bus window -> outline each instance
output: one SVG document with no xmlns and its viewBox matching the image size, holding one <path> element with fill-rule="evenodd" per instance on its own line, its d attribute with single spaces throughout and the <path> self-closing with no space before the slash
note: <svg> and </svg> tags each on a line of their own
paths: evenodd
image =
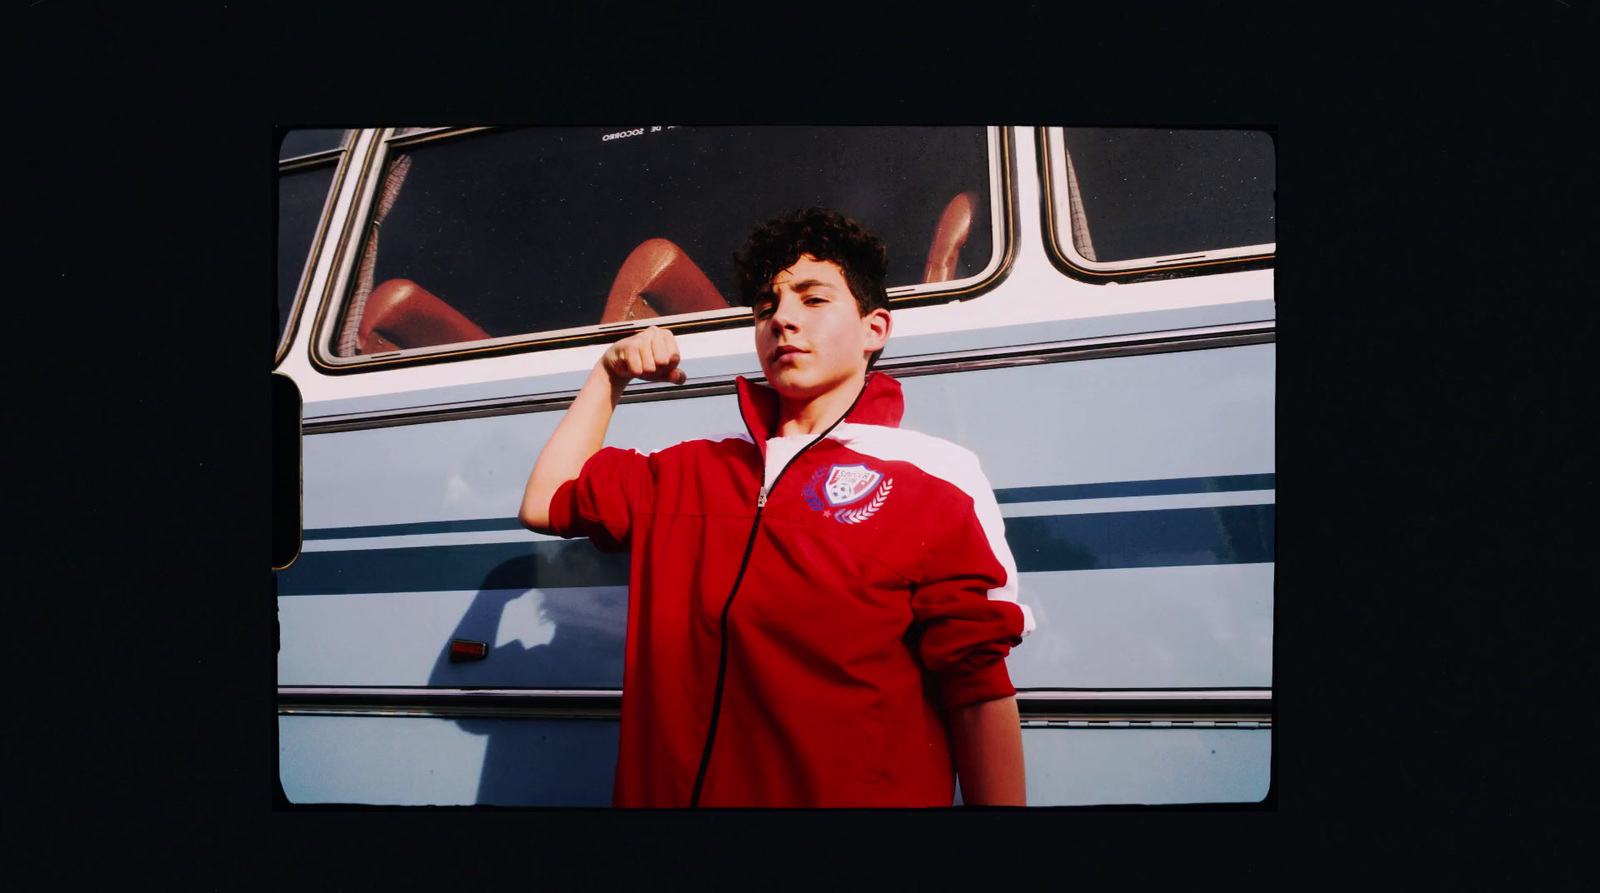
<svg viewBox="0 0 1600 893">
<path fill-rule="evenodd" d="M 729 260 L 755 225 L 787 210 L 813 205 L 833 207 L 879 235 L 890 249 L 890 288 L 959 281 L 991 270 L 1000 250 L 992 230 L 993 165 L 988 128 L 744 127 L 648 127 L 487 129 L 424 132 L 409 139 L 390 134 L 344 306 L 335 323 L 334 355 L 348 357 L 493 339 L 523 341 L 594 332 L 599 325 L 656 317 L 703 320 L 747 320 L 748 311 L 734 303 Z"/>
<path fill-rule="evenodd" d="M 329 192 L 350 131 L 338 130 L 292 130 L 285 133 L 279 147 L 277 276 L 276 301 L 278 354 L 282 353 L 288 325 L 293 316 L 297 298 Z"/>
<path fill-rule="evenodd" d="M 1056 247 L 1073 265 L 1093 270 L 1129 270 L 1182 262 L 1273 253 L 1275 240 L 1275 152 L 1271 135 L 1261 131 L 1062 128 L 1053 135 L 1051 191 Z"/>
</svg>

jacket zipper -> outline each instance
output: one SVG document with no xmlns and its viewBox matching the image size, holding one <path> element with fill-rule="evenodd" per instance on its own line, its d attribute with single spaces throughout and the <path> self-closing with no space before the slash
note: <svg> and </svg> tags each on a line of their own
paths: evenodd
<svg viewBox="0 0 1600 893">
<path fill-rule="evenodd" d="M 738 591 L 752 554 L 761 518 L 768 496 L 795 461 L 820 442 L 852 412 L 867 388 L 864 380 L 862 389 L 848 409 L 824 431 L 800 450 L 788 461 L 774 478 L 770 488 L 764 485 L 759 489 L 755 514 L 743 558 L 732 587 L 720 615 L 720 641 L 719 664 L 712 712 L 702 756 L 691 796 L 689 808 L 697 808 L 708 768 L 720 716 L 720 711 L 726 676 L 728 653 L 728 618 L 733 600 Z M 752 439 L 758 435 L 752 430 Z M 763 462 L 763 477 L 766 468 Z"/>
</svg>

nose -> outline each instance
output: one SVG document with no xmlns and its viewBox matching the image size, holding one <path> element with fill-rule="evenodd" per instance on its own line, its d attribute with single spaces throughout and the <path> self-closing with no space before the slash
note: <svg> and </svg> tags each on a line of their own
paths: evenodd
<svg viewBox="0 0 1600 893">
<path fill-rule="evenodd" d="M 786 331 L 796 331 L 795 316 L 788 311 L 794 309 L 794 301 L 781 296 L 776 303 L 772 315 L 768 318 L 774 333 Z"/>
</svg>

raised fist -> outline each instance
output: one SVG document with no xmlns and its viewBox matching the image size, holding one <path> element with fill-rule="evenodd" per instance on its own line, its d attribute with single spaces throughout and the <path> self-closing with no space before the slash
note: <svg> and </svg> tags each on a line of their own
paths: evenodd
<svg viewBox="0 0 1600 893">
<path fill-rule="evenodd" d="M 681 357 L 672 331 L 652 325 L 608 347 L 599 362 L 615 383 L 623 384 L 634 378 L 682 384 L 687 380 L 686 374 L 677 368 Z"/>
</svg>

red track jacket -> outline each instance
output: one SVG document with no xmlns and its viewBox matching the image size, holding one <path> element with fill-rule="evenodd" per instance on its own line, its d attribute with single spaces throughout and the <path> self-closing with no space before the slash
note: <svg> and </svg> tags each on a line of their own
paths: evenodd
<svg viewBox="0 0 1600 893">
<path fill-rule="evenodd" d="M 552 498 L 551 526 L 565 537 L 588 536 L 600 549 L 632 553 L 620 748 L 614 792 L 616 806 L 951 806 L 955 777 L 944 710 L 1014 694 L 1003 658 L 1034 625 L 1027 608 L 1016 601 L 1016 573 L 998 507 L 973 453 L 940 439 L 897 428 L 904 409 L 899 382 L 875 372 L 846 419 L 822 436 L 776 437 L 777 394 L 740 377 L 738 402 L 750 434 L 688 441 L 655 453 L 603 448 Z"/>
</svg>

